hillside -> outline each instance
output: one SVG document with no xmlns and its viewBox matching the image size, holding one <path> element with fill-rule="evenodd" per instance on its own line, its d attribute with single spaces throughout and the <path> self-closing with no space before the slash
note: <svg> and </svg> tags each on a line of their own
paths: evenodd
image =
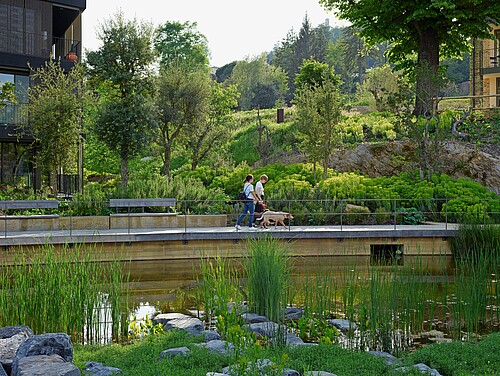
<svg viewBox="0 0 500 376">
<path fill-rule="evenodd" d="M 484 185 L 493 192 L 500 194 L 500 135 L 498 118 L 494 117 L 492 122 L 486 122 L 483 117 L 472 117 L 457 130 L 467 135 L 467 141 L 453 136 L 449 133 L 435 144 L 431 157 L 434 171 L 449 175 L 454 178 L 469 178 Z M 369 177 L 390 176 L 418 168 L 418 157 L 415 142 L 399 135 L 397 139 L 392 141 L 382 136 L 374 135 L 372 126 L 385 114 L 380 115 L 372 113 L 360 115 L 359 122 L 363 124 L 363 139 L 359 142 L 349 144 L 331 156 L 329 164 L 331 168 L 343 172 L 357 171 Z M 300 140 L 293 111 L 288 112 L 288 123 L 280 124 L 274 123 L 272 113 L 261 113 L 262 122 L 270 132 L 270 153 L 264 158 L 260 158 L 256 146 L 252 148 L 234 147 L 233 152 L 237 161 L 237 156 L 255 167 L 260 167 L 270 163 L 282 162 L 286 164 L 306 162 L 306 155 L 300 148 Z M 234 143 L 248 146 L 249 142 L 256 143 L 258 122 L 255 115 L 249 112 L 245 120 L 241 122 L 240 131 L 236 133 Z M 443 123 L 450 120 L 443 119 Z"/>
</svg>

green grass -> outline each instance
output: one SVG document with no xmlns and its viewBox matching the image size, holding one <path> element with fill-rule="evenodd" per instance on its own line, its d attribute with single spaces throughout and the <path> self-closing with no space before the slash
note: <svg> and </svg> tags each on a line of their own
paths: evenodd
<svg viewBox="0 0 500 376">
<path fill-rule="evenodd" d="M 321 345 L 312 347 L 282 348 L 253 348 L 247 352 L 239 355 L 238 359 L 232 356 L 212 353 L 195 345 L 200 339 L 178 331 L 170 331 L 150 336 L 128 345 L 86 346 L 74 346 L 74 363 L 82 369 L 86 361 L 94 361 L 122 369 L 125 375 L 154 376 L 158 375 L 173 376 L 204 376 L 209 372 L 219 371 L 226 366 L 254 360 L 258 358 L 269 358 L 276 364 L 277 370 L 284 368 L 294 369 L 303 374 L 307 371 L 318 370 L 326 371 L 342 376 L 401 375 L 392 367 L 386 366 L 384 361 L 367 353 L 343 349 L 337 345 Z M 443 375 L 497 375 L 500 368 L 500 332 L 490 335 L 480 342 L 437 344 L 427 346 L 403 357 L 406 366 L 421 362 L 437 370 Z M 164 350 L 185 345 L 193 351 L 188 356 L 159 361 L 160 353 Z M 404 375 L 421 375 L 418 371 L 412 370 Z"/>
</svg>

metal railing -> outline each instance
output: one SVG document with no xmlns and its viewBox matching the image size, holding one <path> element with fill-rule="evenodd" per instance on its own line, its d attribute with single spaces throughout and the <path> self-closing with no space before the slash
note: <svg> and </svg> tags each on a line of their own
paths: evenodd
<svg viewBox="0 0 500 376">
<path fill-rule="evenodd" d="M 51 54 L 54 59 L 64 59 L 73 61 L 70 52 L 75 54 L 81 57 L 81 42 L 77 40 L 73 40 L 56 37 L 49 38 L 47 33 L 38 34 L 20 31 L 8 30 L 2 29 L 0 32 L 0 52 L 17 54 L 48 58 Z"/>
<path fill-rule="evenodd" d="M 336 226 L 340 230 L 353 226 L 391 226 L 395 229 L 402 225 L 441 224 L 444 229 L 448 229 L 448 225 L 472 221 L 483 223 L 500 224 L 500 199 L 490 198 L 462 198 L 416 199 L 334 199 L 312 200 L 267 200 L 267 207 L 274 211 L 281 211 L 293 214 L 293 219 L 285 223 L 294 226 Z M 194 226 L 189 226 L 189 215 L 226 215 L 226 226 L 234 226 L 243 209 L 243 203 L 236 201 L 206 200 L 177 200 L 174 214 L 169 208 L 142 208 L 130 211 L 124 215 L 137 216 L 147 216 L 152 213 L 157 216 L 162 213 L 170 216 L 184 217 L 179 226 L 174 226 L 185 232 L 193 231 Z M 114 212 L 109 207 L 109 201 L 91 201 L 59 201 L 59 208 L 49 214 L 58 214 L 62 217 L 70 217 L 71 231 L 78 229 L 73 218 L 92 215 L 106 217 Z M 29 211 L 3 210 L 2 216 L 5 222 L 10 216 L 21 215 L 30 215 Z M 124 229 L 131 230 L 131 221 L 127 221 Z M 248 215 L 242 224 L 248 224 Z M 40 215 L 40 210 L 32 213 Z M 5 234 L 7 228 L 5 223 Z"/>
<path fill-rule="evenodd" d="M 497 49 L 485 49 L 481 51 L 481 59 L 480 57 L 481 64 L 481 68 L 495 68 L 500 67 L 500 48 L 495 48 Z"/>
</svg>

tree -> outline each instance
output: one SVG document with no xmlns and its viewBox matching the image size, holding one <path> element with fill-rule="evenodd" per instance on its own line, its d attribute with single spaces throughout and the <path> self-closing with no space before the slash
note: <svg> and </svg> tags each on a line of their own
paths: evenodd
<svg viewBox="0 0 500 376">
<path fill-rule="evenodd" d="M 324 5 L 327 9 L 336 9 L 339 17 L 350 21 L 355 28 L 359 28 L 361 36 L 370 44 L 387 41 L 390 45 L 388 56 L 391 61 L 397 64 L 396 69 L 412 70 L 416 79 L 416 94 L 414 114 L 423 114 L 432 110 L 433 100 L 437 92 L 435 84 L 441 57 L 459 57 L 461 53 L 470 50 L 470 38 L 491 38 L 489 23 L 497 23 L 500 19 L 500 2 L 487 0 L 423 0 L 419 1 L 409 0 L 320 0 L 320 4 Z M 416 53 L 417 59 L 413 59 Z"/>
<path fill-rule="evenodd" d="M 77 154 L 77 148 L 80 141 L 82 129 L 82 121 L 86 102 L 89 97 L 84 83 L 85 69 L 80 63 L 67 72 L 60 66 L 60 62 L 49 59 L 44 66 L 32 70 L 32 77 L 36 84 L 28 89 L 28 103 L 26 107 L 28 123 L 24 130 L 32 133 L 37 150 L 36 163 L 40 166 L 42 171 L 50 174 L 50 184 L 53 194 L 57 195 L 57 173 L 74 168 Z"/>
<path fill-rule="evenodd" d="M 375 104 L 376 111 L 391 111 L 396 114 L 402 104 L 400 101 L 396 101 L 396 97 L 401 97 L 402 98 L 409 93 L 409 84 L 400 75 L 392 71 L 391 67 L 388 65 L 383 65 L 385 66 L 376 67 L 368 71 L 367 73 L 361 89 L 372 94 Z"/>
<path fill-rule="evenodd" d="M 230 78 L 227 82 L 236 86 L 240 94 L 238 102 L 239 108 L 245 110 L 258 107 L 252 107 L 263 105 L 273 107 L 278 99 L 282 99 L 287 89 L 286 83 L 287 79 L 286 75 L 281 68 L 270 65 L 267 61 L 264 53 L 258 57 L 237 62 L 233 70 Z M 267 99 L 265 103 L 260 100 L 259 96 L 263 91 L 265 86 L 269 95 L 269 89 L 275 94 L 274 98 Z"/>
<path fill-rule="evenodd" d="M 192 131 L 195 126 L 203 122 L 208 110 L 210 90 L 210 79 L 207 73 L 203 70 L 193 71 L 186 67 L 173 64 L 161 69 L 157 82 L 156 104 L 159 115 L 158 128 L 159 126 L 158 144 L 161 150 L 163 161 L 163 173 L 170 178 L 170 167 L 172 152 L 176 143 L 188 139 L 188 132 Z"/>
<path fill-rule="evenodd" d="M 303 85 L 298 88 L 296 98 L 297 110 L 297 114 L 299 121 L 299 128 L 304 137 L 303 147 L 312 162 L 316 165 L 317 162 L 322 161 L 323 167 L 323 178 L 326 178 L 328 167 L 329 157 L 334 150 L 341 145 L 342 139 L 342 135 L 339 126 L 342 114 L 343 101 L 338 86 L 338 79 L 332 79 L 330 73 L 331 69 L 325 69 L 322 78 L 319 82 L 315 80 L 307 81 Z M 306 65 L 312 63 L 310 60 Z"/>
<path fill-rule="evenodd" d="M 197 24 L 196 22 L 191 23 L 187 22 L 182 23 L 178 22 L 167 22 L 157 29 L 154 45 L 160 56 L 160 65 L 165 66 L 173 63 L 180 64 L 195 70 L 202 68 L 208 68 L 209 60 L 209 51 L 207 38 L 202 34 L 196 30 Z"/>
<path fill-rule="evenodd" d="M 190 130 L 186 135 L 186 145 L 191 155 L 191 168 L 194 172 L 200 162 L 206 159 L 210 154 L 222 152 L 224 146 L 231 137 L 230 124 L 232 109 L 237 106 L 238 93 L 235 86 L 230 85 L 226 87 L 216 82 L 211 82 L 210 87 L 210 93 L 208 107 L 205 116 L 198 122 L 191 124 Z"/>
<path fill-rule="evenodd" d="M 14 83 L 10 82 L 5 82 L 4 84 L 0 86 L 0 109 L 1 109 L 9 104 L 14 103 L 15 103 L 16 99 L 15 98 L 15 90 L 14 92 L 15 87 Z"/>
<path fill-rule="evenodd" d="M 119 155 L 121 162 L 122 187 L 126 190 L 128 182 L 128 163 L 131 158 L 138 154 L 152 139 L 155 126 L 155 117 L 151 94 L 152 87 L 150 67 L 155 58 L 153 46 L 153 28 L 150 23 L 140 22 L 135 19 L 130 21 L 124 19 L 123 13 L 118 12 L 114 17 L 104 22 L 100 27 L 97 34 L 102 43 L 101 47 L 96 51 L 87 52 L 87 61 L 92 79 L 97 81 L 101 85 L 108 85 L 108 96 L 100 110 L 94 125 L 94 130 L 100 139 L 112 150 Z"/>
</svg>

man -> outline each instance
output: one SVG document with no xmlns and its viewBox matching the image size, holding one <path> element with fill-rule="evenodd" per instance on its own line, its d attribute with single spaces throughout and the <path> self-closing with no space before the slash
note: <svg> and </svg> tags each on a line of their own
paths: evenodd
<svg viewBox="0 0 500 376">
<path fill-rule="evenodd" d="M 264 185 L 268 180 L 268 176 L 264 174 L 262 175 L 261 175 L 260 179 L 256 184 L 255 188 L 255 192 L 259 202 L 257 203 L 255 208 L 255 212 L 261 212 L 263 211 L 264 193 Z"/>
</svg>

